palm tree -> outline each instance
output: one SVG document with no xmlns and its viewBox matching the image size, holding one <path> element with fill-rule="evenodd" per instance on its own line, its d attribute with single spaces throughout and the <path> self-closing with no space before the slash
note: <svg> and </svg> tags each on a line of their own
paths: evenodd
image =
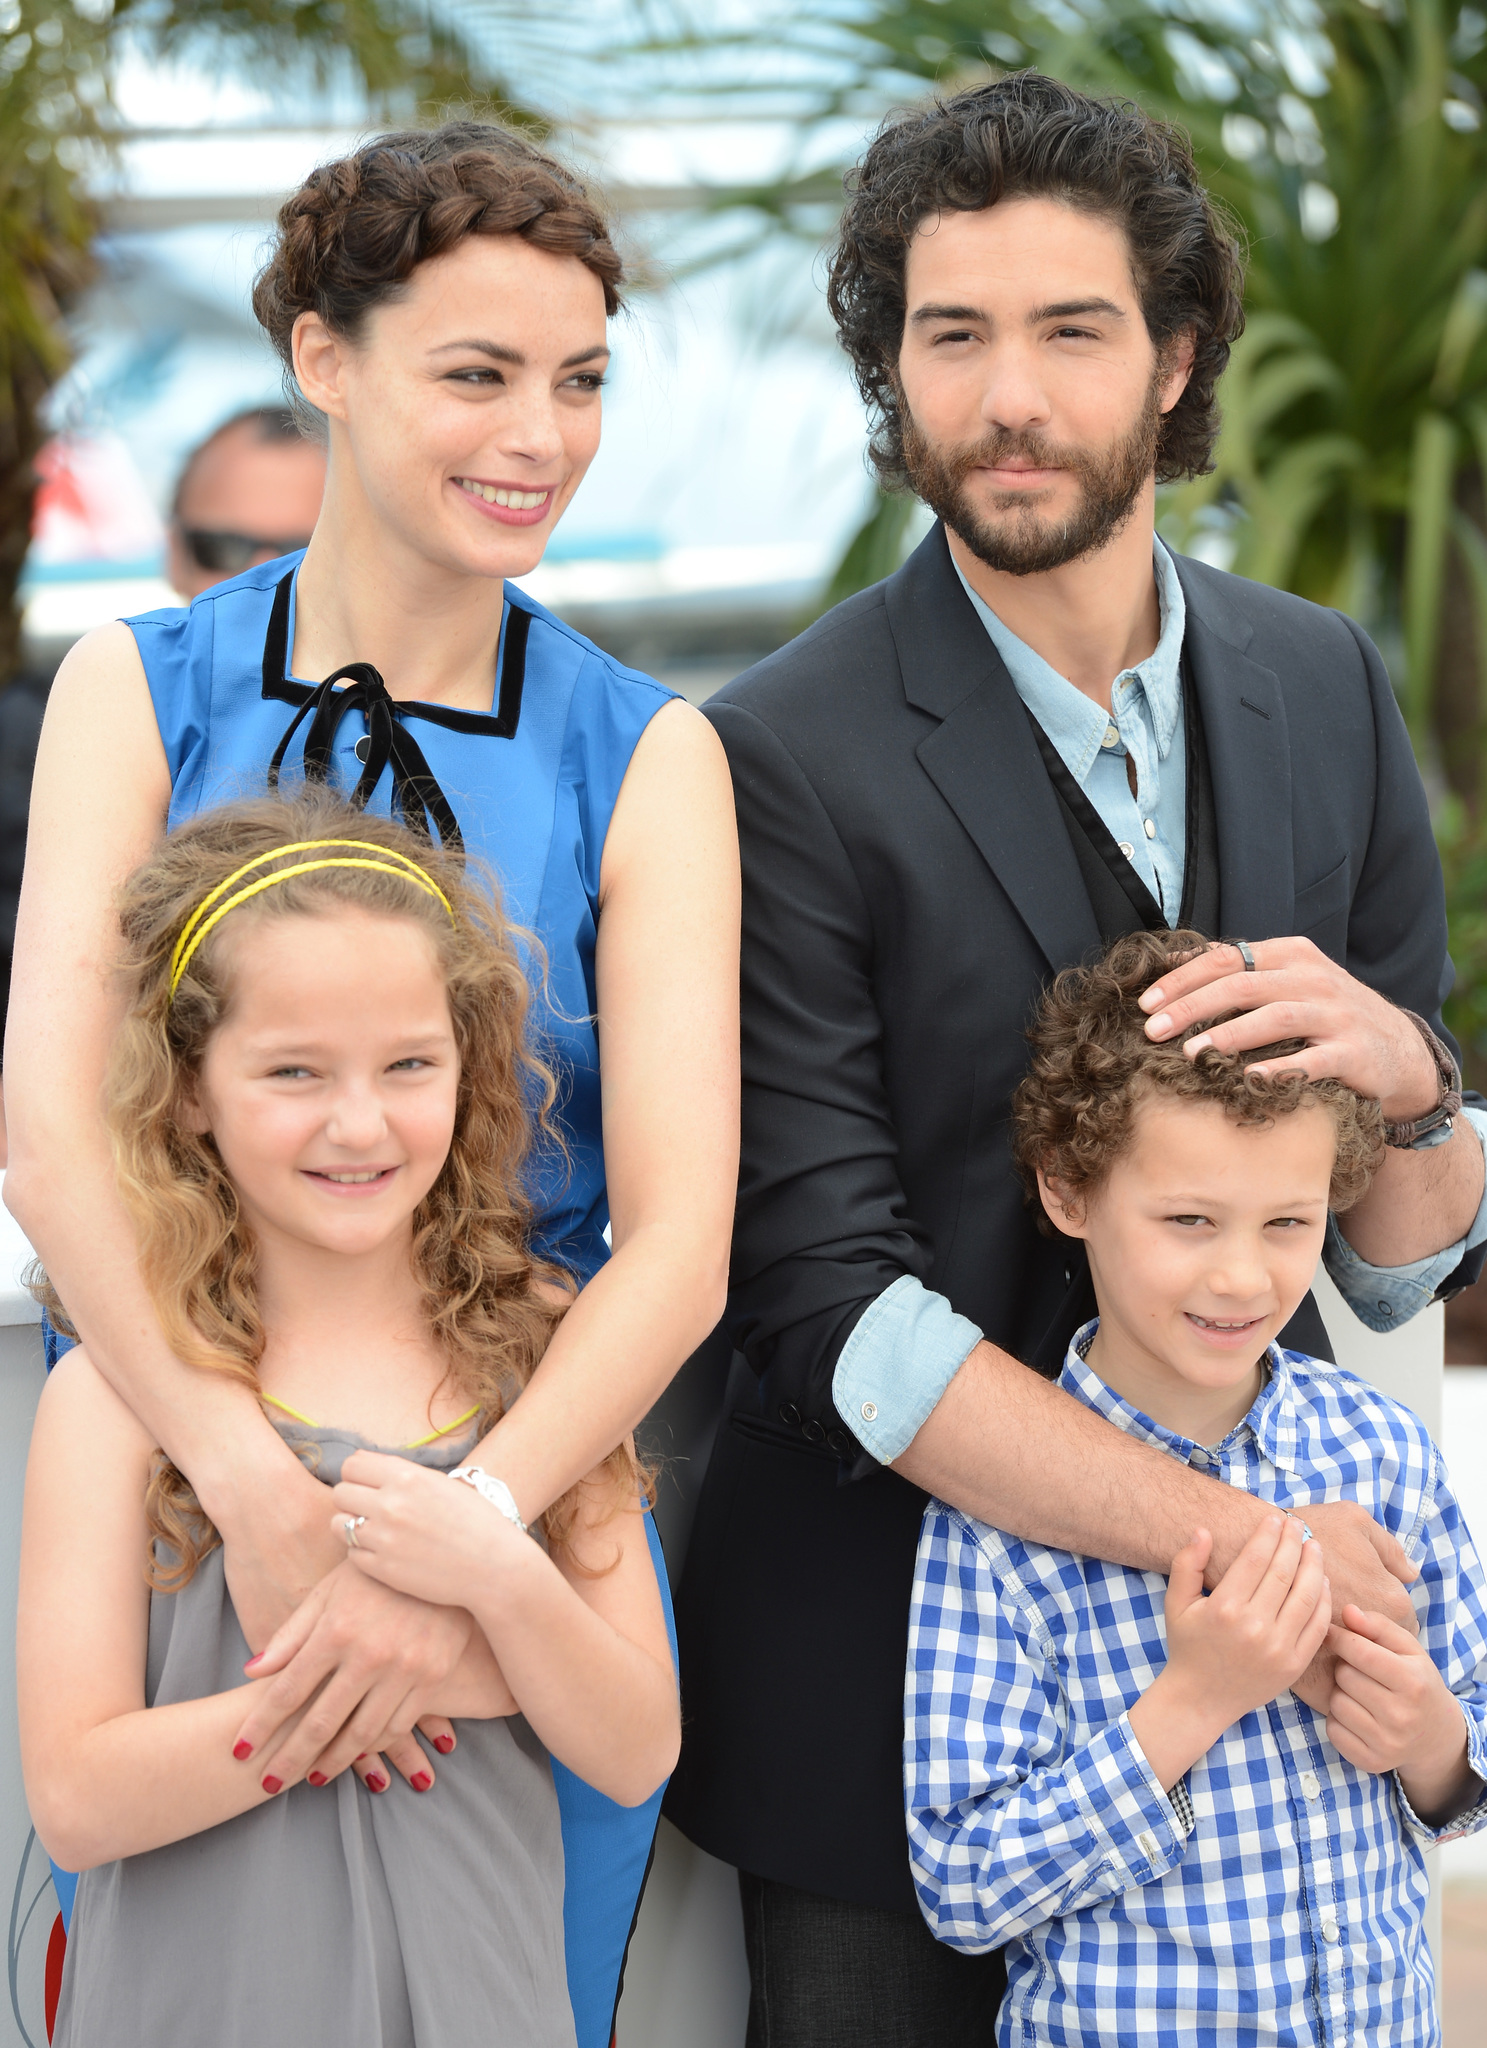
<svg viewBox="0 0 1487 2048">
<path fill-rule="evenodd" d="M 537 118 L 504 90 L 479 38 L 418 0 L 0 0 L 0 689 L 15 675 L 21 649 L 16 590 L 29 541 L 36 482 L 32 464 L 45 435 L 44 402 L 69 360 L 65 315 L 90 276 L 99 216 L 85 194 L 84 172 L 109 143 L 113 84 L 125 54 L 241 67 L 251 75 L 303 73 L 323 84 L 350 86 L 369 110 L 410 119 L 422 103 L 468 102 L 473 96 L 501 117 L 532 124 Z"/>
</svg>

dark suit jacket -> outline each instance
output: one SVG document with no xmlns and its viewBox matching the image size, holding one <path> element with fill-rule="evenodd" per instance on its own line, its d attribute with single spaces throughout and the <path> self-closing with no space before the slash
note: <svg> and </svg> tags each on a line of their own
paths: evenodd
<svg viewBox="0 0 1487 2048">
<path fill-rule="evenodd" d="M 679 1600 L 686 1741 L 667 1809 L 697 1844 L 741 1867 L 831 1896 L 912 1910 L 899 1786 L 903 1674 L 912 1570 L 923 1495 L 863 1453 L 832 1403 L 832 1374 L 843 1342 L 865 1307 L 904 1273 L 941 1292 L 995 1342 L 1026 1360 L 1069 1324 L 1070 1248 L 1037 1232 L 1009 1160 L 1009 1098 L 1025 1066 L 1024 1026 L 1050 973 L 1097 950 L 1100 932 L 1021 700 L 960 585 L 938 527 L 896 576 L 837 607 L 801 637 L 717 695 L 706 707 L 732 763 L 744 860 L 743 1153 L 728 1325 L 759 1381 L 721 1425 L 698 1509 Z M 1221 931 L 1252 940 L 1302 933 L 1371 986 L 1435 1022 L 1451 980 L 1439 865 L 1416 764 L 1380 656 L 1354 623 L 1293 597 L 1180 559 L 1187 612 L 1186 651 L 1203 716 L 1217 816 Z"/>
</svg>

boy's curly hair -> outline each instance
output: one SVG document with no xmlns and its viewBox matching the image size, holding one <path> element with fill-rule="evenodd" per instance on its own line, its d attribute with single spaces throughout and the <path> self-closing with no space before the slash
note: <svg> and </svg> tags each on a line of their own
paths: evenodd
<svg viewBox="0 0 1487 2048">
<path fill-rule="evenodd" d="M 1146 1037 L 1138 997 L 1161 975 L 1207 947 L 1208 941 L 1190 930 L 1139 932 L 1118 938 L 1095 963 L 1061 971 L 1045 994 L 1029 1035 L 1032 1062 L 1013 1099 L 1013 1153 L 1044 1231 L 1055 1234 L 1038 1198 L 1038 1170 L 1079 1198 L 1098 1189 L 1132 1140 L 1136 1108 L 1153 1093 L 1188 1101 L 1215 1101 L 1240 1125 L 1265 1126 L 1279 1116 L 1310 1105 L 1325 1108 L 1336 1126 L 1337 1148 L 1328 1199 L 1334 1212 L 1347 1209 L 1365 1193 L 1383 1155 L 1384 1125 L 1380 1107 L 1334 1078 L 1311 1079 L 1299 1073 L 1255 1077 L 1246 1066 L 1298 1052 L 1305 1041 L 1290 1039 L 1235 1055 L 1209 1048 L 1190 1059 L 1181 1046 L 1203 1026 L 1195 1026 L 1180 1039 L 1157 1044 Z"/>
</svg>

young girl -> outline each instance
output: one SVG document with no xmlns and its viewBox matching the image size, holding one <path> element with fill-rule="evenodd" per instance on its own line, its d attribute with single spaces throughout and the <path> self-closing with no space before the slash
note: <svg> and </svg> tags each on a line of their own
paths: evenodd
<svg viewBox="0 0 1487 2048">
<path fill-rule="evenodd" d="M 507 927 L 455 855 L 323 793 L 209 811 L 171 835 L 125 886 L 121 920 L 133 997 L 110 1064 L 109 1113 L 119 1184 L 139 1238 L 141 1271 L 171 1346 L 193 1367 L 248 1383 L 278 1431 L 327 1489 L 325 1510 L 359 1569 L 385 1585 L 473 1616 L 472 1649 L 437 1704 L 457 1725 L 414 1774 L 297 1778 L 275 1752 L 314 1702 L 261 1754 L 239 1737 L 259 1681 L 234 1611 L 219 1540 L 190 1489 L 79 1347 L 61 1360 L 41 1400 L 27 1481 L 19 1638 L 22 1743 L 28 1796 L 39 1834 L 56 1860 L 81 1870 L 57 2029 L 63 2048 L 314 2041 L 318 2048 L 437 2048 L 484 2038 L 537 2048 L 572 2048 L 575 2030 L 564 1981 L 562 1844 L 549 1752 L 611 1798 L 633 1806 L 654 1793 L 678 1753 L 679 1710 L 663 1612 L 644 1532 L 642 1479 L 626 1443 L 526 1531 L 509 1492 L 465 1458 L 532 1375 L 572 1291 L 529 1253 L 523 1181 L 533 1117 L 553 1085 L 526 1043 L 527 984 Z"/>
</svg>

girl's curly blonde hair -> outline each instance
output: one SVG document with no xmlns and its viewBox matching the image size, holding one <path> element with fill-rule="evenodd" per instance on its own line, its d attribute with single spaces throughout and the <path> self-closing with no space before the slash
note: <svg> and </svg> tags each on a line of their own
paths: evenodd
<svg viewBox="0 0 1487 2048">
<path fill-rule="evenodd" d="M 571 1277 L 534 1257 L 528 1244 L 532 1215 L 523 1180 L 535 1139 L 561 1153 L 562 1139 L 550 1120 L 555 1080 L 529 1043 L 529 980 L 492 880 L 471 876 L 463 854 L 434 846 L 393 820 L 358 811 L 329 791 L 311 787 L 299 793 L 240 802 L 204 813 L 172 832 L 124 884 L 118 904 L 130 1008 L 114 1043 L 108 1078 L 108 1121 L 121 1194 L 136 1231 L 142 1273 L 175 1354 L 200 1369 L 223 1373 L 256 1388 L 265 1339 L 255 1289 L 256 1247 L 213 1139 L 192 1130 L 189 1108 L 207 1044 L 232 1002 L 230 938 L 249 921 L 348 911 L 410 919 L 426 931 L 443 974 L 460 1064 L 454 1137 L 444 1167 L 413 1217 L 412 1263 L 429 1323 L 459 1389 L 479 1406 L 481 1433 L 497 1421 L 536 1368 L 575 1290 Z M 232 911 L 194 952 L 172 999 L 172 956 L 183 927 L 207 895 L 246 864 L 296 842 L 350 839 L 414 860 L 455 911 L 400 876 L 369 867 L 327 868 L 285 879 Z M 152 1566 L 152 1582 L 169 1591 L 184 1585 L 219 1540 L 185 1477 L 159 1453 L 146 1502 L 151 1528 L 179 1562 Z M 605 1461 L 618 1500 L 648 1493 L 648 1481 L 627 1442 Z M 579 1506 L 576 1488 L 549 1508 L 542 1522 L 551 1545 L 567 1541 Z M 256 877 L 312 856 L 292 854 L 254 869 Z M 37 1289 L 58 1321 L 62 1307 L 42 1277 Z"/>
<path fill-rule="evenodd" d="M 1197 932 L 1178 930 L 1134 933 L 1117 939 L 1093 964 L 1063 970 L 1045 993 L 1030 1031 L 1031 1063 L 1013 1098 L 1013 1154 L 1043 1230 L 1055 1234 L 1038 1197 L 1038 1171 L 1080 1201 L 1096 1191 L 1132 1141 L 1136 1108 L 1149 1094 L 1218 1103 L 1237 1123 L 1264 1126 L 1283 1114 L 1313 1105 L 1325 1108 L 1336 1126 L 1337 1146 L 1329 1196 L 1333 1211 L 1346 1210 L 1365 1193 L 1384 1153 L 1384 1124 L 1379 1106 L 1332 1077 L 1312 1080 L 1297 1072 L 1253 1077 L 1247 1066 L 1299 1052 L 1305 1041 L 1293 1038 L 1240 1054 L 1224 1054 L 1210 1047 L 1189 1059 L 1182 1045 L 1202 1027 L 1196 1025 L 1180 1039 L 1158 1043 L 1148 1039 L 1138 997 L 1164 974 L 1209 945 Z"/>
</svg>

